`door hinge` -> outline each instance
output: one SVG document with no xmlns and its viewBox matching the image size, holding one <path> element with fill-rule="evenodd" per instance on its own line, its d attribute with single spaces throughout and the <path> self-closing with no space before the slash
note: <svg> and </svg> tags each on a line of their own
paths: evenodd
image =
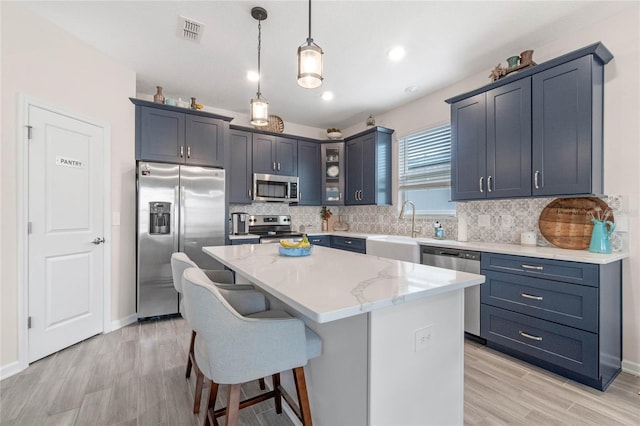
<svg viewBox="0 0 640 426">
<path fill-rule="evenodd" d="M 31 234 L 32 232 L 32 222 L 28 222 L 28 234 Z"/>
<path fill-rule="evenodd" d="M 32 318 L 30 315 L 28 318 L 28 329 L 32 328 Z"/>
<path fill-rule="evenodd" d="M 32 138 L 32 126 L 30 125 L 28 125 L 26 126 L 27 130 L 27 136 L 30 141 Z"/>
</svg>

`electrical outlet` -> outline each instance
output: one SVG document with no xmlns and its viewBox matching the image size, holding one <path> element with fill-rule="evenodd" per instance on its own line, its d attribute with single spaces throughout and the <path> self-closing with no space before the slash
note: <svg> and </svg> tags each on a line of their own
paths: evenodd
<svg viewBox="0 0 640 426">
<path fill-rule="evenodd" d="M 424 350 L 431 346 L 433 341 L 433 325 L 429 325 L 421 329 L 415 330 L 415 344 L 414 351 L 416 352 Z"/>
<path fill-rule="evenodd" d="M 482 214 L 484 215 L 478 215 L 478 226 L 481 227 L 489 227 L 490 225 L 490 216 L 486 214 Z"/>
<path fill-rule="evenodd" d="M 503 215 L 501 216 L 502 228 L 511 228 L 513 225 L 513 217 L 510 215 Z"/>
</svg>

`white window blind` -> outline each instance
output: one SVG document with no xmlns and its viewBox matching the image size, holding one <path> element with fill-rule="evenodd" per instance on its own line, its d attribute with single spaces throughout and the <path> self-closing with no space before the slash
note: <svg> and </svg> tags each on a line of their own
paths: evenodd
<svg viewBox="0 0 640 426">
<path fill-rule="evenodd" d="M 450 187 L 451 143 L 451 127 L 447 124 L 405 137 L 399 141 L 399 189 L 404 190 L 446 187 Z"/>
</svg>

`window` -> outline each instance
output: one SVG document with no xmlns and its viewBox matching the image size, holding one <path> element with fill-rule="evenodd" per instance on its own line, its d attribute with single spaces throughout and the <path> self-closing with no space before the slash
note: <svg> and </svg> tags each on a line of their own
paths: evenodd
<svg viewBox="0 0 640 426">
<path fill-rule="evenodd" d="M 450 201 L 451 140 L 451 128 L 448 124 L 407 136 L 399 141 L 399 174 L 398 199 L 400 206 L 406 200 L 412 200 L 416 206 L 416 214 L 423 215 L 455 215 L 455 203 Z"/>
</svg>

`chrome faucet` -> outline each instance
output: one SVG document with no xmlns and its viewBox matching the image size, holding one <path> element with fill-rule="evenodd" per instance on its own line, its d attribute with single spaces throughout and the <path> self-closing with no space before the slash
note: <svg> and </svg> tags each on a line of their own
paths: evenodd
<svg viewBox="0 0 640 426">
<path fill-rule="evenodd" d="M 412 201 L 408 200 L 407 200 L 402 204 L 401 211 L 399 217 L 400 220 L 404 219 L 406 205 L 409 204 L 413 207 L 412 212 L 412 224 L 411 237 L 414 238 L 418 235 L 419 232 L 421 232 L 421 227 L 417 228 L 416 230 L 415 223 L 415 213 L 416 209 L 415 205 Z"/>
</svg>

